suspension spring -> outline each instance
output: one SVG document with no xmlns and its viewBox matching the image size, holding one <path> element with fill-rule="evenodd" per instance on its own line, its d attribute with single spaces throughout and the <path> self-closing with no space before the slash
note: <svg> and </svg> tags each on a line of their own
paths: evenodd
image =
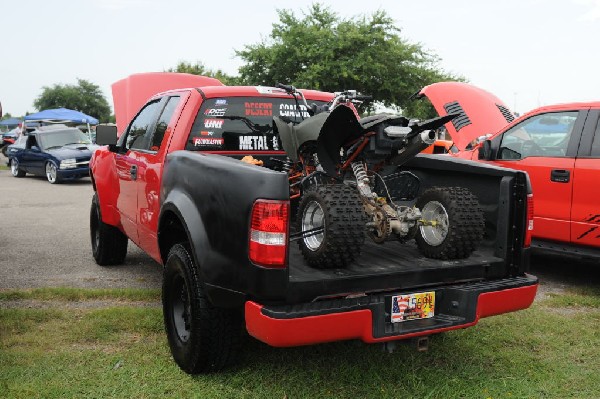
<svg viewBox="0 0 600 399">
<path fill-rule="evenodd" d="M 369 179 L 366 171 L 362 162 L 352 162 L 351 165 L 353 171 L 356 179 L 359 184 L 369 184 Z"/>
<path fill-rule="evenodd" d="M 291 170 L 294 165 L 294 164 L 289 157 L 286 157 L 285 161 L 282 162 L 282 171 L 287 173 Z"/>
</svg>

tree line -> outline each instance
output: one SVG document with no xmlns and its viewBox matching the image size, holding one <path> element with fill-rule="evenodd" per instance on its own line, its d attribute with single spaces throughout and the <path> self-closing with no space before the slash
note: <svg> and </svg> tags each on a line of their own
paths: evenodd
<svg viewBox="0 0 600 399">
<path fill-rule="evenodd" d="M 246 45 L 242 50 L 235 50 L 235 54 L 245 62 L 236 75 L 230 75 L 219 69 L 214 70 L 206 67 L 200 60 L 194 63 L 183 61 L 166 71 L 188 73 L 213 77 L 228 85 L 259 85 L 272 86 L 278 82 L 300 87 L 333 92 L 352 89 L 371 95 L 385 106 L 401 110 L 408 116 L 426 117 L 431 115 L 432 109 L 426 104 L 409 100 L 411 96 L 425 86 L 438 81 L 465 80 L 459 76 L 445 72 L 439 65 L 440 61 L 438 56 L 428 51 L 419 43 L 412 43 L 401 36 L 401 31 L 387 13 L 381 10 L 370 15 L 344 19 L 328 8 L 315 3 L 299 17 L 292 10 L 278 10 L 278 22 L 273 24 L 270 35 L 258 43 Z M 84 79 L 77 79 L 77 85 L 65 85 L 57 84 L 43 88 L 41 94 L 35 99 L 34 105 L 38 110 L 63 107 L 78 110 L 106 122 L 111 120 L 110 107 L 98 86 Z"/>
</svg>

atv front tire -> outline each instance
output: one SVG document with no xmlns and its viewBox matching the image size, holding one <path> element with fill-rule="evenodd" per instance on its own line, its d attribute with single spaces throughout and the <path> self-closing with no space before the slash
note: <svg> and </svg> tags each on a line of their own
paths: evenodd
<svg viewBox="0 0 600 399">
<path fill-rule="evenodd" d="M 303 234 L 299 242 L 300 249 L 305 259 L 310 266 L 317 268 L 341 268 L 346 266 L 354 260 L 360 253 L 365 237 L 366 214 L 356 189 L 343 184 L 323 184 L 308 188 L 304 192 L 298 208 L 297 225 L 297 231 Z"/>
<path fill-rule="evenodd" d="M 415 239 L 420 252 L 428 258 L 447 260 L 468 258 L 476 250 L 483 238 L 485 225 L 483 213 L 477 198 L 470 190 L 460 187 L 434 187 L 424 192 L 422 196 L 417 200 L 416 207 L 421 210 L 422 218 Z"/>
</svg>

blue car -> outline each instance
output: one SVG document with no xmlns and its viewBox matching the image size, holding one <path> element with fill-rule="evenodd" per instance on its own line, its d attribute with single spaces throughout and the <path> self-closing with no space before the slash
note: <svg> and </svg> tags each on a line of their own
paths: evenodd
<svg viewBox="0 0 600 399">
<path fill-rule="evenodd" d="M 24 177 L 27 173 L 46 177 L 51 184 L 55 184 L 67 179 L 74 179 L 89 176 L 89 163 L 92 153 L 98 147 L 93 145 L 87 136 L 77 128 L 73 128 L 62 125 L 52 125 L 38 128 L 32 132 L 22 136 L 13 144 L 9 146 L 7 150 L 8 164 L 14 177 Z"/>
</svg>

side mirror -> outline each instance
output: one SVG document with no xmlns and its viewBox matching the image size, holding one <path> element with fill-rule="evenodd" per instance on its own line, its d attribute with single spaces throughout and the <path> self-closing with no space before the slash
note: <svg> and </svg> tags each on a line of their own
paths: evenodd
<svg viewBox="0 0 600 399">
<path fill-rule="evenodd" d="M 483 160 L 492 160 L 492 153 L 491 140 L 484 140 L 479 148 L 478 159 Z"/>
<path fill-rule="evenodd" d="M 39 152 L 41 151 L 39 147 L 35 145 L 32 145 L 30 149 L 33 152 Z"/>
<path fill-rule="evenodd" d="M 117 127 L 113 125 L 98 125 L 96 128 L 96 145 L 108 145 L 111 151 L 116 150 L 115 145 L 116 147 L 117 141 Z"/>
</svg>

